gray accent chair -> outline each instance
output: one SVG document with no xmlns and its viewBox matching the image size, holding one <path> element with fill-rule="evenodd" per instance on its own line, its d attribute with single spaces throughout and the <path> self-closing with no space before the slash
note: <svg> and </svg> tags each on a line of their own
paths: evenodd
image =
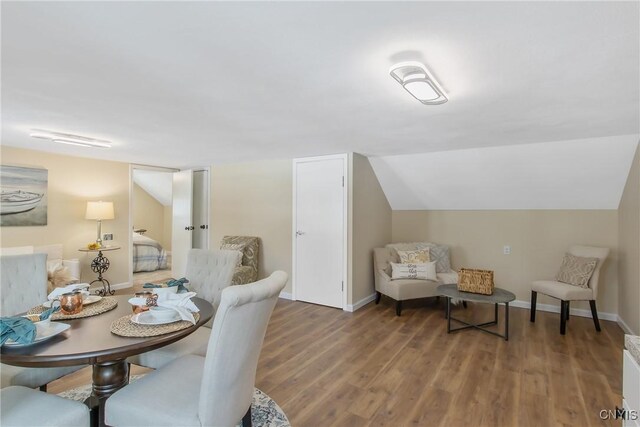
<svg viewBox="0 0 640 427">
<path fill-rule="evenodd" d="M 90 425 L 90 418 L 89 409 L 85 404 L 42 392 L 19 386 L 12 386 L 0 390 L 0 424 L 4 427 L 62 426 L 67 427 L 86 427 Z"/>
<path fill-rule="evenodd" d="M 189 281 L 188 286 L 190 290 L 196 292 L 197 296 L 209 301 L 216 310 L 220 302 L 221 294 L 224 289 L 231 285 L 234 272 L 240 256 L 237 251 L 223 250 L 190 249 L 188 256 L 185 276 Z M 156 369 L 161 367 L 179 357 L 189 354 L 205 355 L 211 329 L 212 321 L 181 340 L 167 346 L 129 358 L 128 361 L 135 364 Z"/>
<path fill-rule="evenodd" d="M 279 296 L 287 281 L 287 274 L 278 270 L 268 278 L 243 286 L 232 286 L 223 290 L 220 305 L 213 324 L 206 357 L 191 355 L 184 356 L 153 372 L 113 394 L 106 402 L 105 413 L 107 424 L 120 427 L 133 426 L 215 426 L 220 427 L 235 426 L 242 420 L 243 426 L 251 426 L 251 409 L 257 365 L 268 322 Z"/>
<path fill-rule="evenodd" d="M 591 311 L 596 331 L 600 332 L 601 330 L 597 314 L 596 301 L 598 289 L 600 270 L 610 251 L 608 248 L 604 248 L 584 246 L 572 246 L 569 250 L 570 254 L 580 257 L 586 257 L 599 258 L 588 284 L 588 288 L 582 288 L 578 286 L 571 285 L 553 280 L 541 280 L 532 282 L 531 289 L 531 298 L 530 321 L 535 322 L 537 298 L 538 292 L 561 300 L 560 327 L 560 333 L 565 336 L 566 328 L 566 323 L 569 319 L 570 315 L 570 301 L 589 301 Z"/>
<path fill-rule="evenodd" d="M 0 256 L 0 295 L 0 316 L 14 316 L 25 312 L 47 300 L 47 274 L 46 263 L 47 255 L 43 253 L 36 254 Z M 17 385 L 33 388 L 39 387 L 46 391 L 46 384 L 83 367 L 79 366 L 48 368 L 27 368 L 0 364 L 0 388 Z"/>
<path fill-rule="evenodd" d="M 226 244 L 237 245 L 244 245 L 244 249 L 242 251 L 242 258 L 241 265 L 235 269 L 232 281 L 232 285 L 235 285 L 251 283 L 256 281 L 258 276 L 258 271 L 259 249 L 260 246 L 258 237 L 244 236 L 224 236 L 221 241 L 221 247 Z"/>
</svg>

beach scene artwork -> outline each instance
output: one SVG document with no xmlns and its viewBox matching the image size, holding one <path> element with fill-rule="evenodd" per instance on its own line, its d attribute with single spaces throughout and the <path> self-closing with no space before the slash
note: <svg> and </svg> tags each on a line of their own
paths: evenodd
<svg viewBox="0 0 640 427">
<path fill-rule="evenodd" d="M 0 226 L 47 226 L 47 197 L 48 171 L 43 169 L 0 165 L 0 172 Z"/>
</svg>

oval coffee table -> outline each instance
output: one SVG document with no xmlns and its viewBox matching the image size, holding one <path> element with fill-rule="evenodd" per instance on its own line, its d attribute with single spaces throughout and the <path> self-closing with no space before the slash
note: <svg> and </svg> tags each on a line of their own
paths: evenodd
<svg viewBox="0 0 640 427">
<path fill-rule="evenodd" d="M 509 302 L 515 300 L 515 295 L 509 291 L 495 287 L 493 295 L 487 295 L 458 291 L 456 283 L 455 284 L 443 285 L 438 286 L 437 291 L 440 295 L 447 297 L 447 308 L 446 312 L 447 322 L 447 332 L 449 333 L 471 328 L 477 329 L 501 337 L 508 341 L 509 329 Z M 485 303 L 491 303 L 495 305 L 494 316 L 494 321 L 477 324 L 471 324 L 451 316 L 451 298 L 455 298 L 467 301 Z M 498 308 L 499 304 L 505 304 L 505 330 L 503 335 L 493 331 L 486 329 L 486 326 L 497 325 L 498 321 Z M 451 329 L 451 320 L 464 324 L 465 326 L 453 329 Z"/>
</svg>

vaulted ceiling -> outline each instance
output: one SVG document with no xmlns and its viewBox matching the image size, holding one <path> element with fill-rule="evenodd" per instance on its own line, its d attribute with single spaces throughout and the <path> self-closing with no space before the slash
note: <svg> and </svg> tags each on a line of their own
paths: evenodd
<svg viewBox="0 0 640 427">
<path fill-rule="evenodd" d="M 640 133 L 639 40 L 639 2 L 54 2 L 2 2 L 2 144 L 75 155 L 178 168 L 270 158 L 289 158 L 354 151 L 375 157 L 587 139 Z M 387 73 L 391 64 L 407 60 L 424 61 L 451 98 L 444 105 L 424 106 L 409 96 Z M 61 146 L 27 136 L 32 127 L 114 141 L 112 149 Z"/>
</svg>

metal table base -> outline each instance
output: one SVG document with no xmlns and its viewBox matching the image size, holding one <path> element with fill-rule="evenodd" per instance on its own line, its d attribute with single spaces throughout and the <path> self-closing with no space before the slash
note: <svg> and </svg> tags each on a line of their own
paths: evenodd
<svg viewBox="0 0 640 427">
<path fill-rule="evenodd" d="M 504 334 L 500 334 L 494 331 L 484 328 L 487 326 L 498 325 L 498 307 L 499 303 L 494 303 L 494 319 L 493 321 L 477 324 L 472 324 L 459 319 L 453 318 L 451 315 L 451 297 L 447 297 L 446 315 L 447 321 L 447 332 L 449 333 L 472 328 L 503 338 L 508 342 L 509 330 L 509 303 L 505 301 L 505 323 Z M 453 320 L 465 325 L 465 326 L 452 329 L 451 324 L 452 319 Z"/>
</svg>

